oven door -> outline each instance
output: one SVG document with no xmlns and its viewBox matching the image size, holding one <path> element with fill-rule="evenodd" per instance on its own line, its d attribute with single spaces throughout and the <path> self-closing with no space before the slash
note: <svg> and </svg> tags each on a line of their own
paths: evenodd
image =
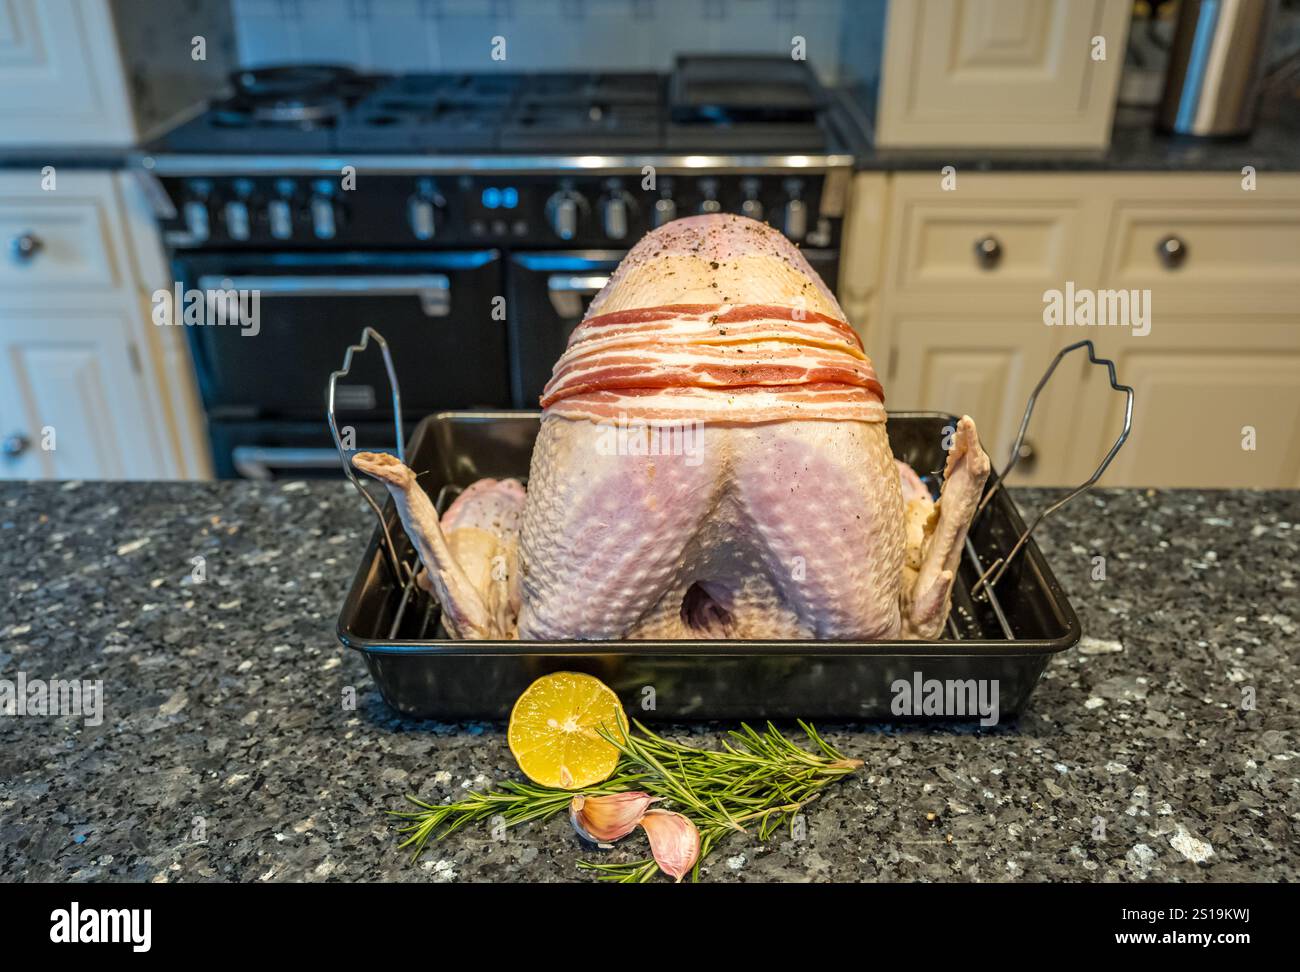
<svg viewBox="0 0 1300 972">
<path fill-rule="evenodd" d="M 583 317 L 592 299 L 603 287 L 624 255 L 624 251 L 582 251 L 512 254 L 508 269 L 509 318 L 513 392 L 515 407 L 536 408 L 543 389 L 573 330 Z"/>
<path fill-rule="evenodd" d="M 326 422 L 322 419 L 291 421 L 269 420 L 218 420 L 208 423 L 216 476 L 221 479 L 236 478 L 263 480 L 337 478 L 343 475 L 341 462 Z M 395 453 L 394 427 L 391 422 L 349 423 L 359 450 Z M 409 433 L 412 428 L 408 422 L 405 431 Z"/>
<path fill-rule="evenodd" d="M 510 400 L 506 323 L 493 313 L 495 298 L 502 293 L 499 253 L 489 250 L 457 253 L 324 254 L 184 254 L 174 261 L 183 301 L 197 320 L 186 320 L 178 307 L 173 318 L 185 324 L 209 418 L 324 418 L 327 379 L 368 324 L 384 335 L 393 353 L 404 412 L 412 418 L 447 408 L 509 407 Z M 355 358 L 350 376 L 337 387 L 338 410 L 357 420 L 389 417 L 392 408 L 381 355 L 371 352 Z"/>
</svg>

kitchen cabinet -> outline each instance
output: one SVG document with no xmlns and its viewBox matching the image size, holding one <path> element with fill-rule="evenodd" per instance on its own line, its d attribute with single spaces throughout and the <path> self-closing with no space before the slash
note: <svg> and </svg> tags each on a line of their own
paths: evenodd
<svg viewBox="0 0 1300 972">
<path fill-rule="evenodd" d="M 985 448 L 997 468 L 1003 468 L 1010 456 L 1029 394 L 1057 349 L 1055 340 L 1027 340 L 1024 325 L 1007 323 L 999 317 L 915 315 L 903 312 L 891 318 L 897 334 L 893 370 L 885 381 L 888 408 L 895 411 L 919 409 L 969 415 L 975 419 Z M 1061 439 L 1061 420 L 1066 396 L 1049 387 L 1038 404 L 1012 480 L 1022 485 L 1061 481 L 1067 450 Z"/>
<path fill-rule="evenodd" d="M 183 16 L 178 16 L 174 0 L 3 0 L 0 9 L 0 145 L 35 148 L 49 146 L 125 146 L 142 141 L 179 118 L 222 85 L 230 65 L 233 29 L 226 4 L 187 4 Z M 197 37 L 204 39 L 201 51 L 193 43 Z"/>
<path fill-rule="evenodd" d="M 877 312 L 881 283 L 880 275 L 887 230 L 888 177 L 883 173 L 864 173 L 854 175 L 850 206 L 846 210 L 842 251 L 854 256 L 853 262 L 841 260 L 837 292 L 841 305 L 849 320 L 864 339 Z"/>
<path fill-rule="evenodd" d="M 1104 334 L 1097 341 L 1099 353 L 1114 359 L 1119 377 L 1135 389 L 1135 417 L 1132 434 L 1104 479 L 1108 485 L 1179 487 L 1264 488 L 1300 487 L 1300 321 L 1293 317 L 1237 323 L 1228 318 L 1188 315 L 1172 326 L 1154 327 L 1146 339 Z M 1107 387 L 1102 371 L 1084 377 L 1079 398 L 1090 406 L 1078 410 L 1071 432 L 1069 479 L 1083 481 L 1122 428 L 1123 396 Z"/>
<path fill-rule="evenodd" d="M 7 478 L 56 478 L 61 479 L 150 477 L 161 473 L 155 458 L 162 449 L 139 378 L 141 363 L 139 351 L 130 338 L 131 321 L 119 311 L 93 312 L 81 308 L 5 311 L 0 330 L 0 474 Z"/>
<path fill-rule="evenodd" d="M 1044 326 L 1042 293 L 1076 273 L 1091 279 L 1100 263 L 1100 225 L 1088 215 L 1086 197 L 1074 177 L 1054 174 L 960 174 L 952 191 L 936 172 L 894 174 L 885 189 L 889 246 L 882 249 L 878 326 L 866 332 L 867 349 L 882 372 L 889 408 L 965 412 L 975 418 L 987 450 L 999 468 L 1007 461 L 1030 393 L 1064 340 L 1063 329 Z M 1051 485 L 1066 481 L 1065 425 L 1069 420 L 1068 392 L 1058 377 L 1040 399 L 1013 482 L 1028 485 Z M 856 268 L 859 259 L 849 252 L 844 264 Z"/>
<path fill-rule="evenodd" d="M 54 191 L 45 191 L 39 171 L 12 171 L 0 175 L 0 397 L 0 478 L 165 478 L 207 475 L 208 468 L 191 368 L 179 329 L 155 327 L 150 321 L 151 293 L 171 285 L 154 223 L 139 189 L 129 175 L 86 171 L 61 172 Z"/>
<path fill-rule="evenodd" d="M 123 73 L 118 63 L 111 18 L 106 4 L 76 0 L 10 0 L 0 5 L 0 89 L 6 93 L 0 104 L 0 143 L 35 145 L 78 143 L 128 144 L 134 133 Z"/>
<path fill-rule="evenodd" d="M 911 0 L 889 4 L 878 108 L 877 144 L 883 146 L 936 147 L 1103 147 L 1108 144 L 1132 4 L 1129 0 Z M 1101 51 L 1094 38 L 1105 38 L 1104 60 L 1097 58 Z"/>
<path fill-rule="evenodd" d="M 1000 467 L 1005 462 L 1028 397 L 1056 352 L 1086 337 L 1116 363 L 1120 380 L 1136 388 L 1133 434 L 1104 479 L 1107 486 L 1300 487 L 1300 273 L 1300 175 L 1265 173 L 1248 190 L 1240 174 L 1171 173 L 1007 174 L 958 173 L 956 190 L 944 191 L 939 172 L 894 174 L 881 181 L 855 183 L 851 211 L 885 212 L 871 226 L 870 242 L 848 234 L 840 278 L 877 280 L 869 315 L 858 324 L 884 384 L 889 408 L 964 411 L 975 417 L 991 456 Z M 1070 485 L 1086 479 L 1121 430 L 1123 397 L 1106 386 L 1105 373 L 1078 352 L 1059 369 L 1041 397 L 1027 436 L 1032 454 L 1021 461 L 1013 481 L 1033 485 Z M 1123 292 L 1133 314 L 1115 326 L 1046 326 L 1047 293 L 1086 290 L 1103 302 L 1108 291 Z"/>
</svg>

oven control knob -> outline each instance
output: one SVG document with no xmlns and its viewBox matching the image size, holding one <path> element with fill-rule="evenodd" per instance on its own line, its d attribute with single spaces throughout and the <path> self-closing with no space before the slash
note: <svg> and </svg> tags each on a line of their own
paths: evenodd
<svg viewBox="0 0 1300 972">
<path fill-rule="evenodd" d="M 707 178 L 699 180 L 698 187 L 703 198 L 699 206 L 699 214 L 719 213 L 722 207 L 717 197 L 719 187 L 718 180 L 713 178 Z"/>
<path fill-rule="evenodd" d="M 744 196 L 741 206 L 741 215 L 759 221 L 763 219 L 764 208 L 759 196 L 761 185 L 760 181 L 756 178 L 749 177 L 741 181 L 741 190 Z"/>
<path fill-rule="evenodd" d="M 333 200 L 323 195 L 312 196 L 309 206 L 313 231 L 314 235 L 320 240 L 329 240 L 334 238 L 337 232 L 338 214 L 337 208 Z"/>
<path fill-rule="evenodd" d="M 274 199 L 267 203 L 267 214 L 271 235 L 278 240 L 290 240 L 293 234 L 293 211 L 290 202 L 285 199 Z"/>
<path fill-rule="evenodd" d="M 623 240 L 628 234 L 628 202 L 620 196 L 615 196 L 604 200 L 602 219 L 605 235 L 609 238 L 615 240 Z"/>
<path fill-rule="evenodd" d="M 786 235 L 791 239 L 797 241 L 802 240 L 806 234 L 808 222 L 807 205 L 802 199 L 803 185 L 802 179 L 789 179 L 783 184 L 788 198 L 783 210 L 782 227 Z"/>
<path fill-rule="evenodd" d="M 408 200 L 407 214 L 408 222 L 411 230 L 416 239 L 424 241 L 433 239 L 436 233 L 437 226 L 435 201 L 431 197 L 420 195 L 415 195 Z"/>
<path fill-rule="evenodd" d="M 602 226 L 606 237 L 613 240 L 624 240 L 629 233 L 630 211 L 634 203 L 630 196 L 621 189 L 621 184 L 614 179 L 608 186 L 609 192 L 601 201 Z"/>
<path fill-rule="evenodd" d="M 231 200 L 226 203 L 223 209 L 223 215 L 227 233 L 232 240 L 243 241 L 248 240 L 250 233 L 250 222 L 248 204 L 241 200 Z"/>
<path fill-rule="evenodd" d="M 671 197 L 664 197 L 655 202 L 653 213 L 653 226 L 657 228 L 677 218 L 677 204 Z"/>
<path fill-rule="evenodd" d="M 579 219 L 585 203 L 581 195 L 572 189 L 562 189 L 550 197 L 546 207 L 547 217 L 553 231 L 562 240 L 571 240 L 577 235 Z"/>
<path fill-rule="evenodd" d="M 182 210 L 186 230 L 193 242 L 201 243 L 207 240 L 210 234 L 210 220 L 207 204 L 203 201 L 195 199 L 184 202 Z"/>
</svg>

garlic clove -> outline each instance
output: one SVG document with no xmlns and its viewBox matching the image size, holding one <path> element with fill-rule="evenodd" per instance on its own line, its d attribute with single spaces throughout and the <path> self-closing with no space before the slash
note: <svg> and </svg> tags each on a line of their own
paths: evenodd
<svg viewBox="0 0 1300 972">
<path fill-rule="evenodd" d="M 570 820 L 577 833 L 586 840 L 605 848 L 633 831 L 651 805 L 659 799 L 639 791 L 589 796 L 577 795 L 570 802 Z"/>
<path fill-rule="evenodd" d="M 700 835 L 694 823 L 688 818 L 678 813 L 656 809 L 646 811 L 640 822 L 649 839 L 653 856 L 660 869 L 678 882 L 695 866 L 700 854 Z"/>
</svg>

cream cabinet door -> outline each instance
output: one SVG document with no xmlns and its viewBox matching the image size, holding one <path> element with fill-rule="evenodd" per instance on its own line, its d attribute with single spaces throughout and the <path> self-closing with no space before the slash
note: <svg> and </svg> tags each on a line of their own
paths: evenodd
<svg viewBox="0 0 1300 972">
<path fill-rule="evenodd" d="M 944 319 L 930 314 L 902 314 L 890 322 L 896 343 L 883 384 L 889 411 L 927 410 L 969 415 L 976 421 L 982 444 L 999 471 L 1008 461 L 1030 393 L 1058 349 L 1058 335 L 1044 326 L 1032 329 L 995 319 L 968 315 Z M 1012 482 L 1025 485 L 1056 485 L 1066 482 L 1068 443 L 1062 441 L 1077 377 L 1066 368 L 1043 393 L 1036 408 Z"/>
<path fill-rule="evenodd" d="M 1271 488 L 1300 486 L 1300 324 L 1285 318 L 1241 322 L 1217 316 L 1167 322 L 1143 338 L 1091 329 L 1101 355 L 1114 359 L 1120 380 L 1136 390 L 1132 435 L 1104 478 L 1103 485 L 1226 488 Z M 1080 480 L 1089 473 L 1085 460 L 1103 454 L 1122 428 L 1123 396 L 1105 388 L 1104 373 L 1088 375 L 1082 393 L 1090 407 L 1078 409 L 1072 437 L 1077 455 L 1071 474 Z"/>
<path fill-rule="evenodd" d="M 1107 287 L 1150 291 L 1153 328 L 1184 313 L 1223 313 L 1226 320 L 1271 313 L 1300 314 L 1300 176 L 1267 171 L 1250 175 L 1228 171 L 1210 174 L 1120 174 L 1091 180 L 1099 209 L 1107 214 L 1107 242 L 1101 276 Z"/>
<path fill-rule="evenodd" d="M 157 424 L 150 414 L 126 315 L 109 310 L 40 310 L 0 308 L 0 478 L 159 478 L 168 474 L 160 443 L 154 440 Z"/>
<path fill-rule="evenodd" d="M 985 147 L 1059 146 L 1064 147 L 1104 147 L 1109 143 L 1115 98 L 1124 55 L 1131 0 L 910 0 L 889 3 L 879 99 L 877 144 L 882 146 Z M 1098 38 L 1104 39 L 1105 60 L 1095 59 L 1100 52 Z"/>
<path fill-rule="evenodd" d="M 130 144 L 135 134 L 118 56 L 113 24 L 104 0 L 3 0 L 0 4 L 0 126 L 0 144 L 49 145 L 74 143 Z"/>
</svg>

